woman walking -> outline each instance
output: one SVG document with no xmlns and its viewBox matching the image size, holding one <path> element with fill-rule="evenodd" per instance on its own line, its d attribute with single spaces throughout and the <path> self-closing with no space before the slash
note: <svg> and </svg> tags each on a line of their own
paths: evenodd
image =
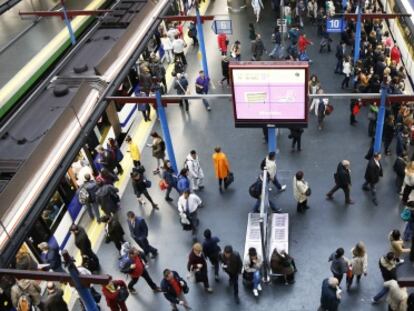
<svg viewBox="0 0 414 311">
<path fill-rule="evenodd" d="M 170 196 L 170 194 L 173 188 L 179 193 L 177 186 L 177 183 L 178 179 L 176 173 L 172 167 L 170 162 L 171 161 L 167 160 L 164 162 L 163 173 L 163 178 L 167 184 L 168 186 L 167 185 L 165 200 L 169 202 L 173 201 L 173 200 Z"/>
<path fill-rule="evenodd" d="M 256 17 L 256 21 L 258 24 L 260 17 L 260 13 L 263 8 L 264 10 L 264 6 L 262 0 L 252 0 L 251 3 L 251 5 L 253 9 L 254 13 Z"/>
<path fill-rule="evenodd" d="M 228 176 L 230 172 L 230 168 L 228 160 L 226 154 L 221 151 L 221 147 L 217 146 L 214 150 L 214 154 L 212 156 L 213 163 L 215 171 L 215 174 L 219 182 L 219 191 L 222 192 L 223 180 Z M 224 184 L 224 188 L 227 189 L 226 184 Z"/>
<path fill-rule="evenodd" d="M 203 246 L 199 243 L 195 243 L 193 246 L 188 258 L 187 269 L 189 272 L 194 274 L 195 282 L 202 282 L 206 291 L 210 293 L 214 290 L 210 287 L 208 278 L 207 263 L 205 257 L 203 253 Z"/>
<path fill-rule="evenodd" d="M 151 184 L 150 185 L 150 181 L 146 180 L 143 174 L 141 174 L 136 171 L 132 171 L 131 176 L 132 184 L 134 192 L 137 197 L 138 200 L 141 205 L 145 204 L 145 200 L 141 199 L 141 195 L 144 195 L 148 200 L 151 204 L 153 209 L 157 210 L 159 209 L 158 205 L 154 202 L 148 192 L 147 188 L 149 188 Z"/>
<path fill-rule="evenodd" d="M 367 255 L 365 246 L 363 242 L 358 242 L 355 247 L 351 249 L 352 257 L 350 264 L 350 268 L 348 271 L 346 280 L 347 286 L 347 290 L 349 290 L 353 282 L 354 276 L 356 276 L 358 285 L 359 284 L 362 274 L 367 275 Z"/>
<path fill-rule="evenodd" d="M 404 248 L 404 243 L 402 239 L 401 238 L 401 234 L 399 230 L 394 230 L 392 231 L 391 231 L 388 237 L 390 244 L 390 251 L 394 253 L 396 262 L 399 264 L 403 264 L 404 260 L 400 258 L 403 253 L 408 253 L 410 252 L 410 248 Z"/>
<path fill-rule="evenodd" d="M 152 132 L 150 136 L 154 139 L 153 140 L 151 144 L 147 144 L 147 146 L 152 148 L 152 156 L 156 159 L 157 163 L 157 168 L 152 172 L 155 174 L 159 174 L 160 172 L 160 166 L 163 162 L 165 157 L 165 143 L 157 132 Z"/>
<path fill-rule="evenodd" d="M 345 76 L 341 84 L 341 87 L 342 89 L 347 88 L 349 87 L 349 83 L 352 71 L 352 67 L 349 56 L 346 56 L 343 63 L 343 73 Z"/>
<path fill-rule="evenodd" d="M 129 294 L 125 282 L 121 280 L 112 280 L 106 285 L 102 286 L 102 292 L 106 300 L 107 304 L 111 311 L 129 311 L 125 303 L 125 302 Z"/>
<path fill-rule="evenodd" d="M 307 204 L 307 200 L 311 193 L 310 188 L 307 182 L 303 179 L 304 175 L 303 171 L 298 171 L 294 177 L 293 180 L 293 191 L 294 197 L 297 202 L 297 211 L 298 213 L 302 213 L 310 207 Z"/>
</svg>

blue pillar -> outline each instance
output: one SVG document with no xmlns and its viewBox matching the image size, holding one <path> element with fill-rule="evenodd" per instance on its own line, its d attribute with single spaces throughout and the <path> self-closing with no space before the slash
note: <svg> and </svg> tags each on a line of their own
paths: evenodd
<svg viewBox="0 0 414 311">
<path fill-rule="evenodd" d="M 267 128 L 268 134 L 268 151 L 271 152 L 276 152 L 277 144 L 276 131 L 275 127 L 269 127 Z"/>
<path fill-rule="evenodd" d="M 71 23 L 68 17 L 66 8 L 64 3 L 63 0 L 61 1 L 64 18 L 64 21 L 69 33 L 72 45 L 75 45 L 76 43 L 76 38 L 72 28 Z"/>
<path fill-rule="evenodd" d="M 207 78 L 208 77 L 209 77 L 206 51 L 204 38 L 203 29 L 201 18 L 198 6 L 197 4 L 196 9 L 196 25 L 199 43 L 199 47 L 201 52 L 202 60 L 202 64 L 203 70 Z"/>
<path fill-rule="evenodd" d="M 79 272 L 72 260 L 71 262 L 67 263 L 67 268 L 70 275 L 72 279 L 76 289 L 79 295 L 82 300 L 87 311 L 97 311 L 99 310 L 97 305 L 91 293 L 90 289 L 83 286 L 80 281 L 79 276 Z"/>
<path fill-rule="evenodd" d="M 379 153 L 381 150 L 383 131 L 385 115 L 385 108 L 387 96 L 388 89 L 386 85 L 383 84 L 381 88 L 381 94 L 380 105 L 377 116 L 376 130 L 375 134 L 374 149 L 374 153 Z"/>
<path fill-rule="evenodd" d="M 357 9 L 357 19 L 355 36 L 354 55 L 354 65 L 359 60 L 360 54 L 361 33 L 361 24 L 362 16 L 361 18 L 362 10 L 361 8 L 358 4 Z"/>
<path fill-rule="evenodd" d="M 171 138 L 167 120 L 165 110 L 162 104 L 160 90 L 159 92 L 159 88 L 156 92 L 156 98 L 157 110 L 160 121 L 162 132 L 165 143 L 168 156 L 169 159 L 172 167 L 176 173 L 178 173 L 176 160 Z"/>
</svg>

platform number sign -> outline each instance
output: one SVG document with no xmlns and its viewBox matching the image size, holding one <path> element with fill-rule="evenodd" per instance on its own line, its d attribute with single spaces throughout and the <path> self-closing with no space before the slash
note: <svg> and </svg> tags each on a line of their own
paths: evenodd
<svg viewBox="0 0 414 311">
<path fill-rule="evenodd" d="M 331 19 L 327 19 L 326 24 L 326 28 L 328 33 L 339 33 L 343 31 L 344 31 L 344 22 L 342 18 L 333 18 Z"/>
</svg>

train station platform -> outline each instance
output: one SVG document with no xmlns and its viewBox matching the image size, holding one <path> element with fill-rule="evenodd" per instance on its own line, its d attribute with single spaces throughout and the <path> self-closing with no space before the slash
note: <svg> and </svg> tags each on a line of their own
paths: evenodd
<svg viewBox="0 0 414 311">
<path fill-rule="evenodd" d="M 364 241 L 368 254 L 368 276 L 363 278 L 360 285 L 342 293 L 341 310 L 363 311 L 378 310 L 387 310 L 386 304 L 371 305 L 370 300 L 383 286 L 377 260 L 389 250 L 388 233 L 394 229 L 402 230 L 404 224 L 400 218 L 400 200 L 395 189 L 395 175 L 392 168 L 396 156 L 384 156 L 382 160 L 384 175 L 377 187 L 378 206 L 374 206 L 369 195 L 361 189 L 367 161 L 363 158 L 372 140 L 367 136 L 368 121 L 365 108 L 358 117 L 359 123 L 354 127 L 349 125 L 349 99 L 336 99 L 331 101 L 335 111 L 325 119 L 325 127 L 322 131 L 318 130 L 316 117 L 311 113 L 308 127 L 302 137 L 302 152 L 291 153 L 287 129 L 279 130 L 277 162 L 279 182 L 287 185 L 287 190 L 279 194 L 271 193 L 272 198 L 284 213 L 289 213 L 289 253 L 294 257 L 298 270 L 295 284 L 290 286 L 275 282 L 263 287 L 263 292 L 257 300 L 249 290 L 244 290 L 240 279 L 240 305 L 236 306 L 224 272 L 220 271 L 221 281 L 215 284 L 212 271 L 209 266 L 210 282 L 215 291 L 208 295 L 200 285 L 191 284 L 187 299 L 193 310 L 265 310 L 276 309 L 293 311 L 304 310 L 316 310 L 319 305 L 322 280 L 331 275 L 328 257 L 339 247 L 345 248 L 345 257 L 351 257 L 350 250 L 358 241 Z M 200 100 L 192 100 L 190 104 L 190 110 L 188 114 L 175 105 L 168 106 L 166 112 L 179 168 L 192 148 L 198 152 L 205 175 L 205 189 L 198 193 L 205 205 L 199 212 L 200 224 L 198 238 L 202 240 L 202 233 L 207 227 L 220 238 L 222 248 L 229 244 L 242 255 L 244 251 L 247 217 L 255 202 L 248 194 L 248 188 L 256 179 L 260 171 L 260 163 L 267 153 L 267 148 L 260 129 L 235 128 L 231 101 L 224 100 L 211 100 L 212 112 L 206 111 Z M 159 176 L 151 173 L 156 164 L 149 147 L 142 150 L 143 162 L 153 186 L 148 190 L 160 209 L 154 212 L 148 204 L 141 208 L 134 194 L 128 177 L 132 164 L 128 162 L 128 154 L 124 160 L 125 175 L 121 177 L 122 200 L 119 215 L 128 241 L 132 241 L 129 235 L 125 212 L 130 210 L 145 218 L 149 227 L 149 242 L 159 250 L 159 257 L 150 260 L 148 270 L 154 281 L 160 283 L 164 268 L 175 270 L 185 278 L 187 261 L 192 245 L 191 234 L 182 230 L 177 211 L 177 194 L 172 192 L 173 202 L 169 203 L 164 200 L 164 194 L 158 188 Z M 308 23 L 304 31 L 315 44 L 307 49 L 312 61 L 311 72 L 319 77 L 323 89 L 328 93 L 341 93 L 342 76 L 334 74 L 336 61 L 334 52 L 319 54 L 319 39 L 316 35 L 316 27 Z M 339 162 L 344 159 L 351 161 L 352 190 L 351 195 L 355 205 L 344 205 L 343 194 L 338 192 L 333 201 L 327 201 L 324 196 L 333 185 L 333 175 Z M 127 301 L 129 310 L 170 310 L 170 305 L 161 294 L 153 294 L 143 279 L 135 287 L 138 293 L 130 296 Z M 224 194 L 219 192 L 211 160 L 213 150 L 219 144 L 227 155 L 236 180 Z M 205 32 L 209 70 L 212 83 L 211 93 L 227 93 L 231 90 L 217 82 L 222 79 L 219 53 L 215 36 L 207 25 Z M 247 25 L 256 21 L 249 6 L 245 11 L 232 15 L 234 33 L 230 38 L 230 43 L 240 39 L 242 47 L 242 60 L 249 60 L 251 56 Z M 312 189 L 312 194 L 309 200 L 310 209 L 304 214 L 296 214 L 296 204 L 292 192 L 292 179 L 297 170 L 302 170 Z M 117 262 L 118 254 L 113 244 L 102 243 L 97 254 L 101 260 L 102 272 L 110 274 L 115 278 L 125 279 L 125 275 L 119 272 Z M 275 25 L 275 16 L 267 1 L 260 23 L 255 25 L 257 33 L 261 34 L 268 52 L 272 49 L 271 34 Z M 192 94 L 194 92 L 194 82 L 201 67 L 196 50 L 190 47 L 187 55 L 189 80 Z M 213 1 L 205 14 L 228 14 L 224 1 Z M 411 263 L 407 262 L 397 269 L 400 276 L 414 276 Z M 149 129 L 138 129 L 132 135 L 141 139 L 140 145 L 144 147 Z M 93 234 L 96 241 L 102 241 L 103 225 L 94 225 L 96 230 Z M 333 50 L 339 41 L 339 36 L 333 36 Z M 158 122 L 154 122 L 154 130 L 161 132 Z M 107 310 L 105 302 L 101 302 L 102 310 Z M 390 149 L 395 151 L 395 140 Z"/>
</svg>

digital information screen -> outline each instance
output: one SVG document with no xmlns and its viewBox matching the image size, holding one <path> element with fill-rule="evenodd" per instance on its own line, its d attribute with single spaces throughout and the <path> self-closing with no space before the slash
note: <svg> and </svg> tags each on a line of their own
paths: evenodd
<svg viewBox="0 0 414 311">
<path fill-rule="evenodd" d="M 267 124 L 277 127 L 306 127 L 308 114 L 307 103 L 308 63 L 299 62 L 239 62 L 230 64 L 230 71 L 232 82 L 233 99 L 234 113 L 236 126 L 241 127 L 262 127 Z"/>
</svg>

